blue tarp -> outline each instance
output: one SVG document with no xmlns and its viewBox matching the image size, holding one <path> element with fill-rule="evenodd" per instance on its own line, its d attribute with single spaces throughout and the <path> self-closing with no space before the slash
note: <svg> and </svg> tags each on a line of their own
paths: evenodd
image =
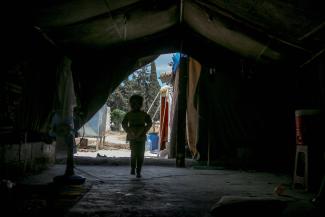
<svg viewBox="0 0 325 217">
<path fill-rule="evenodd" d="M 180 62 L 180 58 L 182 57 L 186 58 L 189 57 L 185 54 L 180 53 L 176 53 L 174 54 L 173 54 L 172 58 L 173 64 L 172 69 L 172 73 L 175 74 L 179 66 Z"/>
<path fill-rule="evenodd" d="M 180 53 L 175 53 L 174 55 L 173 53 L 172 59 L 173 63 L 172 68 L 172 73 L 175 74 L 179 65 L 180 59 Z"/>
</svg>

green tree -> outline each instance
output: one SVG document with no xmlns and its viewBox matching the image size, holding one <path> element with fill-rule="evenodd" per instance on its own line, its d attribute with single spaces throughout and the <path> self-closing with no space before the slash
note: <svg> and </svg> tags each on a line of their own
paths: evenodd
<svg viewBox="0 0 325 217">
<path fill-rule="evenodd" d="M 122 121 L 126 113 L 125 111 L 118 109 L 114 109 L 111 113 L 111 120 L 113 124 L 112 130 L 119 130 L 121 126 Z"/>
<path fill-rule="evenodd" d="M 109 97 L 107 101 L 108 106 L 110 106 L 112 111 L 118 109 L 125 111 L 129 111 L 128 99 L 134 94 L 141 94 L 144 98 L 144 110 L 148 111 L 149 108 L 160 89 L 159 83 L 157 79 L 157 75 L 155 62 L 142 67 L 136 71 L 121 83 Z M 152 107 L 149 114 L 152 116 L 156 110 L 159 105 L 159 97 L 155 103 Z M 155 119 L 159 119 L 159 113 Z"/>
<path fill-rule="evenodd" d="M 160 85 L 157 79 L 157 75 L 156 66 L 155 62 L 151 62 L 151 67 L 149 81 L 149 90 L 147 96 L 146 95 L 147 99 L 146 100 L 148 101 L 150 105 L 152 104 L 155 98 L 160 90 Z M 156 110 L 157 110 L 160 103 L 160 100 L 159 95 L 155 102 L 150 111 L 149 114 L 150 114 L 152 118 L 154 114 Z M 157 120 L 159 120 L 159 112 L 158 112 L 154 119 Z"/>
<path fill-rule="evenodd" d="M 124 82 L 122 82 L 114 91 L 109 97 L 107 101 L 107 105 L 110 106 L 111 110 L 112 111 L 116 109 L 121 109 L 119 110 L 127 111 L 128 109 L 128 101 L 127 97 L 125 93 L 126 92 L 125 89 L 126 88 Z"/>
</svg>

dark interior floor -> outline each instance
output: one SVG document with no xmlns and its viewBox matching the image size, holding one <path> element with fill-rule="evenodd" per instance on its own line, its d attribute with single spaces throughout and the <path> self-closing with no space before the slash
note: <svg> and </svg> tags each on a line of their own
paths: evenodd
<svg viewBox="0 0 325 217">
<path fill-rule="evenodd" d="M 292 177 L 287 175 L 263 172 L 204 168 L 196 169 L 190 164 L 185 168 L 177 168 L 173 165 L 173 161 L 165 160 L 160 164 L 152 160 L 147 160 L 144 165 L 142 178 L 137 178 L 129 174 L 129 165 L 121 164 L 76 165 L 75 173 L 86 178 L 86 182 L 82 185 L 75 185 L 61 186 L 53 183 L 53 177 L 64 174 L 65 165 L 58 164 L 37 175 L 29 176 L 16 183 L 11 190 L 1 196 L 6 199 L 0 204 L 4 207 L 1 216 L 86 216 L 124 216 L 231 216 L 232 212 L 236 212 L 240 214 L 254 216 L 266 216 L 272 210 L 279 209 L 278 216 L 322 216 L 323 210 L 312 203 L 313 193 L 302 190 L 292 188 Z M 262 200 L 279 201 L 286 206 L 280 207 L 268 206 L 262 209 L 261 204 L 237 206 L 226 211 L 227 215 L 223 212 L 211 212 L 211 208 L 221 199 L 230 199 L 251 200 Z M 278 185 L 284 188 L 276 195 L 275 190 Z"/>
</svg>

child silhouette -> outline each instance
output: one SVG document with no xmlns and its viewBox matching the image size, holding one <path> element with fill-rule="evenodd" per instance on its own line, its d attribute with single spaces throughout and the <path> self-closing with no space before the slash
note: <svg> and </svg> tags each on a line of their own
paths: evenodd
<svg viewBox="0 0 325 217">
<path fill-rule="evenodd" d="M 131 174 L 134 175 L 136 170 L 136 177 L 139 178 L 141 177 L 141 172 L 142 166 L 144 159 L 145 144 L 146 138 L 146 134 L 152 126 L 152 121 L 150 116 L 145 112 L 141 110 L 143 103 L 143 97 L 139 95 L 132 95 L 129 100 L 130 110 L 125 116 L 122 122 L 122 128 L 126 131 L 127 135 L 127 139 L 130 143 L 131 153 Z"/>
</svg>

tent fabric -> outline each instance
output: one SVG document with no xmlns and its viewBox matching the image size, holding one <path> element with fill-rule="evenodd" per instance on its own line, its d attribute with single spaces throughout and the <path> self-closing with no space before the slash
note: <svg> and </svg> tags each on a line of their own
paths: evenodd
<svg viewBox="0 0 325 217">
<path fill-rule="evenodd" d="M 219 160 L 224 160 L 226 159 L 232 163 L 239 162 L 234 160 L 239 158 L 242 166 L 252 165 L 263 168 L 277 168 L 282 170 L 286 170 L 292 166 L 295 143 L 294 116 L 294 109 L 296 105 L 293 102 L 295 91 L 294 82 L 291 80 L 294 72 L 287 72 L 291 75 L 282 76 L 280 80 L 274 74 L 274 68 L 266 68 L 260 69 L 248 62 L 243 62 L 239 59 L 235 59 L 228 60 L 216 61 L 215 67 L 203 65 L 197 92 L 198 97 L 199 129 L 197 148 L 202 160 L 207 160 L 210 153 L 210 159 Z"/>
<path fill-rule="evenodd" d="M 253 111 L 254 105 L 250 105 L 248 101 L 245 102 L 245 89 L 239 84 L 239 75 L 236 79 L 236 76 L 227 74 L 232 70 L 225 68 L 223 69 L 217 68 L 203 67 L 199 83 L 198 92 L 199 103 L 198 107 L 199 113 L 199 135 L 197 147 L 202 159 L 208 159 L 207 154 L 210 154 L 209 159 L 219 159 L 223 157 L 233 158 L 236 154 L 236 148 L 243 146 L 249 148 L 256 143 L 258 133 L 253 130 L 262 129 L 258 127 L 260 125 L 259 120 L 255 117 L 259 114 Z M 209 145 L 210 147 L 209 153 L 208 150 Z"/>
<path fill-rule="evenodd" d="M 78 113 L 75 114 L 80 120 L 79 126 L 76 126 L 78 129 L 96 113 L 106 101 L 109 95 L 130 73 L 144 65 L 145 65 L 154 60 L 158 56 L 150 56 L 146 58 L 135 57 L 125 58 L 122 59 L 118 56 L 108 56 L 105 62 L 102 57 L 94 57 L 75 61 L 75 65 L 72 65 L 72 69 L 75 76 L 76 89 L 76 93 L 78 101 Z M 92 76 L 88 76 L 90 72 L 92 72 Z M 92 88 L 84 88 L 90 86 Z"/>
<path fill-rule="evenodd" d="M 187 143 L 191 152 L 193 156 L 195 156 L 197 152 L 196 146 L 197 142 L 198 124 L 198 113 L 196 109 L 196 105 L 194 104 L 194 100 L 196 92 L 198 82 L 200 77 L 201 69 L 201 64 L 193 58 L 189 58 L 188 68 L 189 72 L 188 80 L 187 97 L 187 109 L 186 118 L 187 122 L 186 127 Z"/>
<path fill-rule="evenodd" d="M 317 107 L 320 103 L 319 86 L 315 85 L 314 74 L 315 70 L 305 69 L 310 64 L 314 64 L 315 60 L 323 55 L 325 47 L 323 1 L 319 0 L 310 1 L 274 0 L 257 1 L 245 0 L 185 0 L 181 1 L 169 0 L 92 0 L 48 1 L 20 2 L 19 8 L 16 1 L 4 6 L 5 23 L 4 28 L 3 66 L 5 73 L 5 79 L 1 79 L 1 100 L 5 105 L 1 107 L 1 132 L 19 132 L 31 131 L 41 133 L 46 133 L 57 98 L 57 83 L 59 76 L 56 69 L 64 55 L 70 59 L 77 100 L 76 114 L 80 122 L 77 127 L 85 123 L 98 111 L 114 88 L 134 70 L 153 60 L 160 54 L 172 52 L 179 52 L 187 54 L 201 63 L 202 67 L 198 90 L 199 129 L 197 149 L 202 153 L 209 139 L 215 154 L 221 153 L 234 154 L 234 150 L 228 150 L 226 144 L 235 145 L 251 145 L 266 144 L 262 138 L 277 129 L 277 120 L 282 131 L 276 130 L 272 139 L 267 141 L 268 145 L 282 141 L 290 141 L 291 119 L 290 112 L 295 105 Z M 240 67 L 240 59 L 249 64 L 254 69 Z M 19 142 L 22 136 L 11 136 Z M 304 97 L 293 96 L 295 91 Z M 204 133 L 210 127 L 209 136 Z"/>
<path fill-rule="evenodd" d="M 300 45 L 307 40 L 319 40 L 321 32 L 314 32 L 322 23 L 324 18 L 320 9 L 321 1 L 303 1 L 295 2 L 291 1 L 267 0 L 262 3 L 246 0 L 240 2 L 233 0 L 227 2 L 220 0 L 187 0 L 183 1 L 167 0 L 154 1 L 140 0 L 118 0 L 100 1 L 70 0 L 65 2 L 59 1 L 54 1 L 50 4 L 46 2 L 28 6 L 34 13 L 33 19 L 35 24 L 55 41 L 66 46 L 73 47 L 77 46 L 101 48 L 124 42 L 130 41 L 166 30 L 182 22 L 192 30 L 198 32 L 209 39 L 244 55 L 253 55 L 257 57 L 263 50 L 265 56 L 275 59 L 283 55 L 275 49 L 271 49 L 272 45 L 277 43 L 298 44 L 295 49 L 305 47 Z M 263 37 L 262 34 L 273 36 L 269 37 L 272 41 L 268 43 L 268 37 Z M 262 48 L 269 43 L 267 49 Z M 57 18 L 59 12 L 61 18 Z"/>
<path fill-rule="evenodd" d="M 46 2 L 28 6 L 33 12 L 32 23 L 54 43 L 70 55 L 73 62 L 74 79 L 78 86 L 77 94 L 83 115 L 81 118 L 86 122 L 98 110 L 110 92 L 132 71 L 137 60 L 148 55 L 179 51 L 190 54 L 202 63 L 210 62 L 208 53 L 220 52 L 225 56 L 233 53 L 260 63 L 289 62 L 294 66 L 301 65 L 324 47 L 322 23 L 324 22 L 324 15 L 319 9 L 320 1 L 309 2 L 299 0 L 299 4 L 291 1 L 273 1 L 269 0 L 262 3 L 246 0 L 240 2 L 232 0 L 231 1 L 211 0 L 207 1 L 195 0 L 176 1 L 172 0 L 146 1 L 135 0 L 101 1 L 70 0 L 65 2 L 59 1 L 53 1 L 50 5 Z M 94 82 L 98 83 L 89 90 L 88 85 Z M 100 93 L 107 91 L 104 95 Z"/>
<path fill-rule="evenodd" d="M 57 105 L 57 83 L 60 75 L 57 69 L 62 62 L 62 56 L 55 50 L 49 53 L 46 52 L 54 48 L 44 39 L 34 32 L 26 30 L 25 34 L 26 38 L 19 38 L 17 42 L 6 55 L 3 66 L 4 68 L 0 84 L 0 105 L 1 103 L 0 132 L 2 143 L 18 143 L 22 141 L 26 142 L 43 140 L 48 142 L 48 133 L 52 117 Z M 17 45 L 21 46 L 18 51 Z M 5 47 L 9 44 L 5 43 Z"/>
<path fill-rule="evenodd" d="M 170 133 L 170 144 L 169 149 L 170 155 L 171 157 L 175 157 L 176 153 L 177 125 L 178 115 L 177 111 L 178 101 L 178 95 L 179 87 L 178 89 L 179 77 L 179 72 L 178 74 L 179 69 L 177 69 L 176 74 L 175 72 L 172 76 L 173 91 L 172 98 L 172 103 L 170 107 L 170 115 L 169 128 L 172 129 Z"/>
<path fill-rule="evenodd" d="M 168 139 L 169 131 L 168 133 L 169 114 L 169 105 L 168 94 L 168 90 L 164 90 L 164 93 L 161 94 L 160 101 L 160 128 L 159 136 L 160 136 L 159 140 L 160 144 L 159 143 L 160 150 L 163 150 L 167 148 L 166 145 L 167 141 L 168 143 Z"/>
</svg>

